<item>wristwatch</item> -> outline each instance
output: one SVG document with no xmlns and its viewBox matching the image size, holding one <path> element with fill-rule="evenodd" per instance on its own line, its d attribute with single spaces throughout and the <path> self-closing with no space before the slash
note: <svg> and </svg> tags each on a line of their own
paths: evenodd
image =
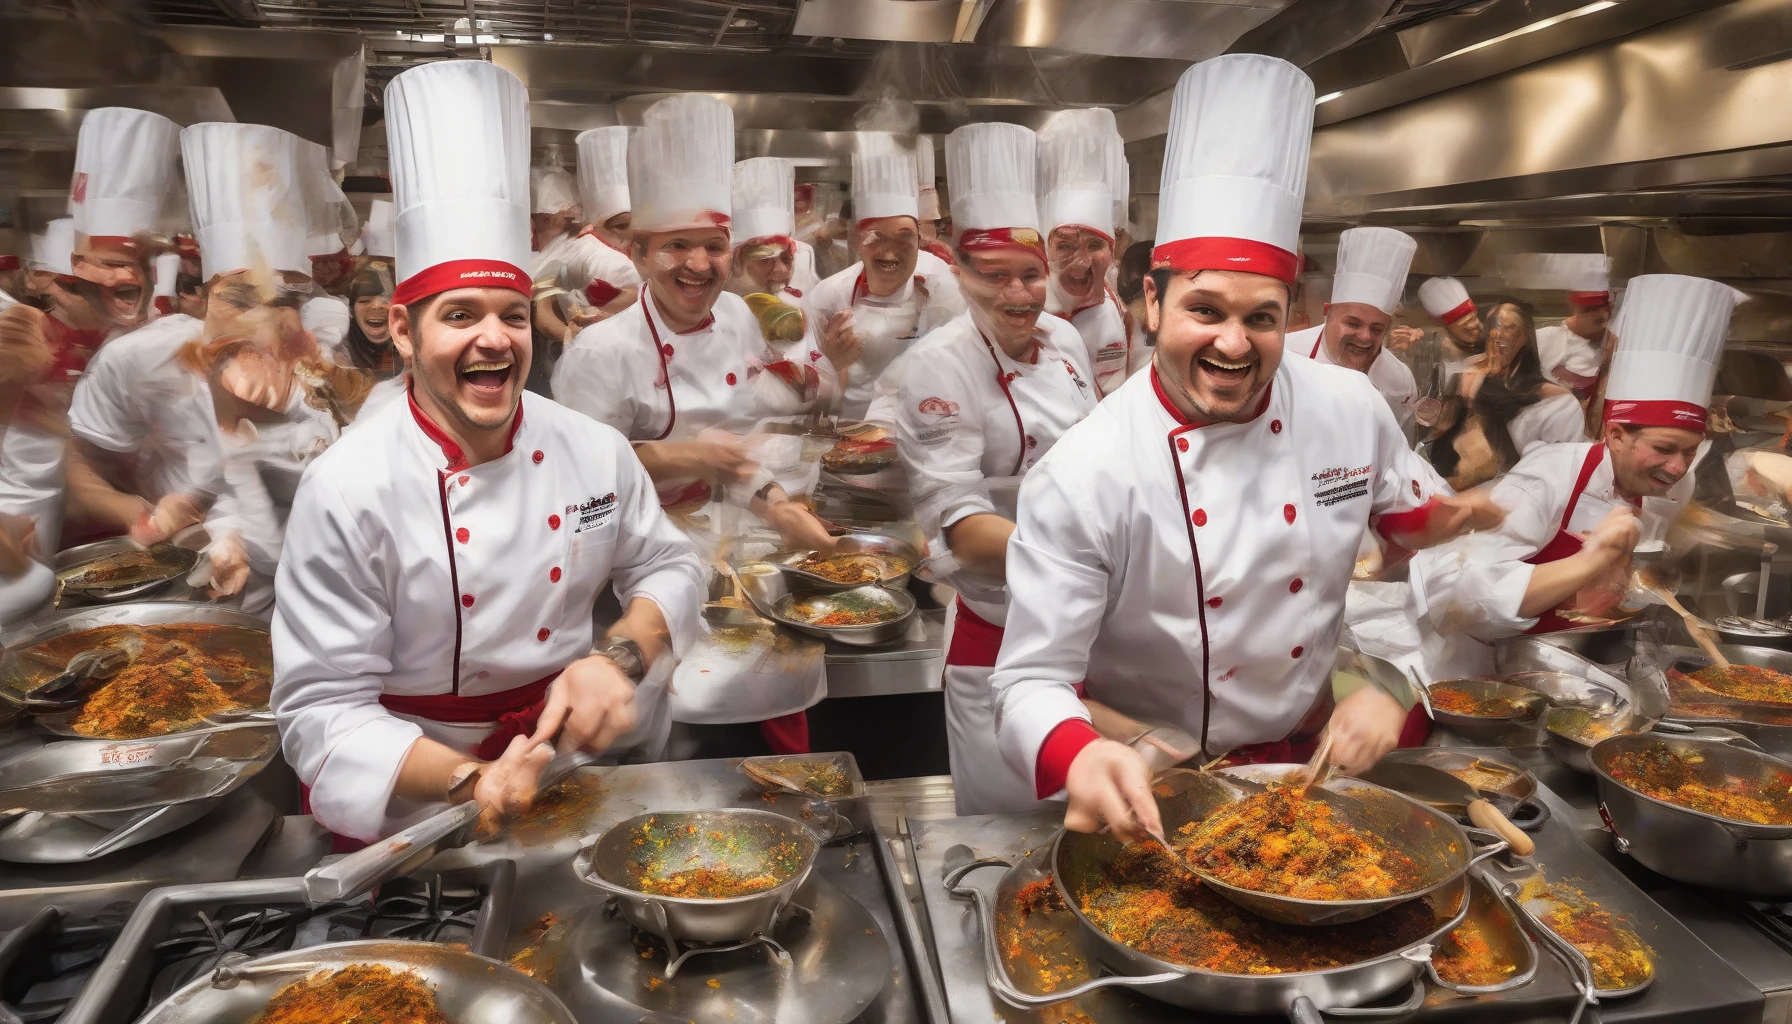
<svg viewBox="0 0 1792 1024">
<path fill-rule="evenodd" d="M 458 765 L 451 775 L 446 795 L 447 802 L 456 804 L 471 800 L 482 775 L 483 763 L 475 761 L 468 761 Z"/>
<path fill-rule="evenodd" d="M 631 639 L 619 636 L 611 636 L 604 639 L 603 645 L 593 649 L 592 654 L 612 661 L 632 683 L 638 685 L 644 678 L 647 666 L 640 645 Z"/>
</svg>

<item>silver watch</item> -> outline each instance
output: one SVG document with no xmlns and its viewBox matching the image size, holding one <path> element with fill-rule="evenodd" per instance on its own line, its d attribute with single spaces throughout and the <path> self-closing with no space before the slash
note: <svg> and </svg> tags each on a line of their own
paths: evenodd
<svg viewBox="0 0 1792 1024">
<path fill-rule="evenodd" d="M 612 636 L 606 638 L 602 645 L 594 648 L 591 654 L 604 657 L 613 662 L 631 682 L 637 685 L 643 680 L 647 666 L 641 649 L 638 643 L 625 637 Z"/>
</svg>

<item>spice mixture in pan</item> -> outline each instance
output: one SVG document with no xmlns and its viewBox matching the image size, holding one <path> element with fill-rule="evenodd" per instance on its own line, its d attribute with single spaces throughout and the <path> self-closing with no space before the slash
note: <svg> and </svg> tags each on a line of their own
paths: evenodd
<svg viewBox="0 0 1792 1024">
<path fill-rule="evenodd" d="M 559 840 L 581 837 L 594 813 L 601 808 L 607 793 L 600 776 L 593 772 L 578 772 L 541 794 L 529 810 L 507 821 L 481 819 L 474 841 L 488 842 L 502 837 L 522 846 L 547 845 Z"/>
<path fill-rule="evenodd" d="M 1519 968 L 1493 949 L 1480 923 L 1471 916 L 1440 940 L 1432 959 L 1438 974 L 1444 981 L 1463 986 L 1492 986 L 1507 981 Z"/>
<path fill-rule="evenodd" d="M 784 839 L 761 848 L 748 834 L 751 828 L 703 831 L 693 824 L 660 828 L 651 818 L 630 841 L 640 849 L 629 863 L 631 888 L 649 895 L 697 899 L 730 899 L 771 889 L 791 878 L 802 866 L 802 850 L 795 841 Z"/>
<path fill-rule="evenodd" d="M 786 606 L 785 613 L 792 617 L 816 626 L 845 626 L 874 624 L 896 618 L 897 611 L 885 603 L 856 592 L 843 592 L 797 598 Z"/>
<path fill-rule="evenodd" d="M 852 794 L 852 783 L 842 762 L 826 758 L 785 757 L 774 759 L 762 759 L 754 763 L 759 770 L 779 779 L 794 783 L 804 791 L 821 796 L 843 796 Z"/>
<path fill-rule="evenodd" d="M 1434 685 L 1426 691 L 1431 704 L 1435 709 L 1454 714 L 1471 717 L 1500 718 L 1522 717 L 1530 710 L 1524 702 L 1505 696 L 1481 697 L 1448 685 Z"/>
<path fill-rule="evenodd" d="M 71 589 L 119 589 L 170 576 L 179 563 L 165 561 L 152 550 L 127 550 L 110 554 L 86 563 L 74 570 L 60 574 L 65 586 Z"/>
<path fill-rule="evenodd" d="M 1543 902 L 1550 906 L 1541 916 L 1547 926 L 1582 953 L 1591 964 L 1596 988 L 1602 992 L 1632 988 L 1653 976 L 1653 952 L 1626 922 L 1618 918 L 1581 890 L 1563 883 L 1548 884 L 1539 876 L 1534 876 L 1522 887 L 1519 899 L 1528 904 Z"/>
<path fill-rule="evenodd" d="M 1250 914 L 1209 890 L 1192 872 L 1181 871 L 1158 850 L 1136 843 L 1120 852 L 1100 879 L 1076 894 L 1082 912 L 1088 921 L 1117 942 L 1167 962 L 1225 974 L 1278 974 L 1346 966 L 1395 952 L 1419 941 L 1438 927 L 1439 918 L 1431 897 L 1409 901 L 1366 920 L 1345 925 L 1314 927 L 1282 925 Z"/>
<path fill-rule="evenodd" d="M 1380 836 L 1357 828 L 1337 817 L 1329 803 L 1297 795 L 1292 789 L 1278 786 L 1216 810 L 1203 821 L 1183 826 L 1178 836 L 1187 843 L 1184 855 L 1191 863 L 1222 882 L 1248 890 L 1311 900 L 1383 899 L 1422 887 L 1419 867 Z"/>
<path fill-rule="evenodd" d="M 1676 752 L 1662 744 L 1645 750 L 1628 751 L 1612 756 L 1605 768 L 1618 782 L 1649 797 L 1722 818 L 1762 825 L 1792 825 L 1792 775 L 1777 771 L 1771 779 L 1725 777 L 1716 785 L 1696 777 L 1706 762 L 1702 755 Z"/>
<path fill-rule="evenodd" d="M 1770 703 L 1792 703 L 1792 675 L 1759 666 L 1733 664 L 1727 669 L 1712 665 L 1691 673 L 1670 672 L 1670 676 L 1683 678 L 1703 690 L 1739 699 Z"/>
<path fill-rule="evenodd" d="M 897 555 L 879 552 L 847 552 L 824 556 L 811 555 L 791 564 L 796 568 L 839 584 L 858 583 L 874 583 L 895 578 L 909 571 L 912 567 L 907 559 Z"/>
<path fill-rule="evenodd" d="M 439 1008 L 434 994 L 420 976 L 408 971 L 396 971 L 379 964 L 357 964 L 302 979 L 284 987 L 271 999 L 266 1008 L 251 1024 L 341 1024 L 345 1022 L 377 1021 L 383 1024 L 451 1024 Z"/>
</svg>

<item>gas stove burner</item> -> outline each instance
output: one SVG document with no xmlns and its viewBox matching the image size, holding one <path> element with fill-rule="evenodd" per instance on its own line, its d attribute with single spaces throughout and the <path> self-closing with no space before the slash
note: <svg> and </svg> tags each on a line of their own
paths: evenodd
<svg viewBox="0 0 1792 1024">
<path fill-rule="evenodd" d="M 48 1022 L 57 1020 L 82 987 L 119 933 L 122 923 L 72 924 L 58 907 L 45 907 L 26 923 L 0 939 L 0 1021 Z"/>
<path fill-rule="evenodd" d="M 689 958 L 709 954 L 721 954 L 763 946 L 769 949 L 780 967 L 788 967 L 791 960 L 789 952 L 776 940 L 762 933 L 756 933 L 744 941 L 732 943 L 707 943 L 683 942 L 670 935 L 647 932 L 625 923 L 638 956 L 644 960 L 652 960 L 673 953 L 663 972 L 664 979 L 670 981 Z M 778 926 L 781 931 L 788 921 L 793 926 L 807 926 L 813 913 L 807 908 L 791 902 L 780 915 Z M 617 901 L 613 899 L 604 902 L 603 913 L 606 918 L 617 919 L 620 911 Z"/>
<path fill-rule="evenodd" d="M 393 893 L 394 883 L 384 887 L 372 910 L 374 922 L 372 935 L 380 937 L 444 941 L 444 933 L 464 931 L 469 934 L 476 924 L 485 893 L 483 889 L 470 885 L 447 888 L 437 875 L 418 891 L 402 889 L 403 882 L 397 883 L 401 890 Z"/>
<path fill-rule="evenodd" d="M 573 919 L 552 970 L 555 988 L 584 1024 L 635 1024 L 641 1020 L 706 1022 L 774 1020 L 781 1024 L 844 1024 L 859 1017 L 889 982 L 892 966 L 889 943 L 879 922 L 861 904 L 817 872 L 796 892 L 791 905 L 802 910 L 783 914 L 771 935 L 725 946 L 677 945 L 633 928 L 606 904 L 590 905 Z"/>
</svg>

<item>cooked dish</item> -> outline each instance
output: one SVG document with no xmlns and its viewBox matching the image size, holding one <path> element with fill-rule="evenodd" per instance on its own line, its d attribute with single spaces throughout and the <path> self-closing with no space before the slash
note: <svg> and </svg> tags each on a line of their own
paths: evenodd
<svg viewBox="0 0 1792 1024">
<path fill-rule="evenodd" d="M 771 889 L 794 877 L 802 868 L 803 851 L 795 841 L 783 840 L 762 849 L 752 845 L 737 833 L 718 830 L 702 831 L 694 824 L 682 826 L 683 836 L 669 836 L 650 819 L 631 840 L 636 846 L 650 848 L 647 856 L 629 861 L 630 886 L 644 894 L 692 899 L 732 899 Z M 697 848 L 688 847 L 683 840 L 696 840 Z M 675 837 L 681 841 L 675 850 L 669 850 Z"/>
<path fill-rule="evenodd" d="M 482 818 L 475 835 L 475 841 L 486 842 L 503 838 L 523 846 L 545 845 L 560 840 L 580 837 L 596 812 L 601 808 L 607 791 L 599 775 L 589 772 L 579 772 L 560 782 L 540 795 L 529 810 L 508 821 L 499 821 Z"/>
<path fill-rule="evenodd" d="M 1422 887 L 1419 867 L 1380 836 L 1360 829 L 1337 817 L 1329 803 L 1297 795 L 1292 789 L 1278 786 L 1221 808 L 1200 822 L 1184 825 L 1177 836 L 1187 843 L 1183 853 L 1190 863 L 1220 881 L 1247 890 L 1302 899 L 1335 901 L 1389 898 Z"/>
<path fill-rule="evenodd" d="M 1440 978 L 1452 984 L 1477 987 L 1497 985 L 1509 979 L 1518 969 L 1518 965 L 1510 962 L 1494 950 L 1479 922 L 1470 916 L 1441 939 L 1431 960 Z"/>
<path fill-rule="evenodd" d="M 794 784 L 805 791 L 821 796 L 850 796 L 852 784 L 842 763 L 833 759 L 818 758 L 786 757 L 774 759 L 756 759 L 753 766 L 763 773 Z"/>
<path fill-rule="evenodd" d="M 1427 692 L 1433 709 L 1467 717 L 1488 718 L 1514 718 L 1523 716 L 1531 710 L 1524 701 L 1504 696 L 1485 697 L 1445 684 L 1435 684 Z"/>
<path fill-rule="evenodd" d="M 897 618 L 901 613 L 885 601 L 877 600 L 873 595 L 850 592 L 823 594 L 795 598 L 789 601 L 784 610 L 791 617 L 812 625 L 840 627 L 877 624 Z"/>
<path fill-rule="evenodd" d="M 1085 918 L 1115 941 L 1167 962 L 1218 973 L 1260 975 L 1327 969 L 1354 964 L 1397 951 L 1421 940 L 1437 926 L 1437 916 L 1427 900 L 1411 900 L 1365 921 L 1335 926 L 1307 927 L 1278 924 L 1243 911 L 1202 884 L 1192 872 L 1181 871 L 1159 851 L 1137 843 L 1122 850 L 1100 879 L 1075 895 Z"/>
<path fill-rule="evenodd" d="M 1771 703 L 1792 703 L 1792 675 L 1759 666 L 1733 664 L 1727 669 L 1714 665 L 1689 673 L 1673 672 L 1701 689 L 1737 699 Z"/>
<path fill-rule="evenodd" d="M 1534 876 L 1521 890 L 1520 899 L 1527 903 L 1542 901 L 1551 905 L 1541 918 L 1549 928 L 1580 951 L 1590 962 L 1596 988 L 1601 991 L 1616 991 L 1640 985 L 1653 975 L 1653 952 L 1627 923 L 1618 918 L 1581 890 L 1565 884 L 1549 884 Z"/>
<path fill-rule="evenodd" d="M 1663 745 L 1614 755 L 1605 766 L 1613 778 L 1633 790 L 1656 799 L 1726 819 L 1764 825 L 1792 825 L 1792 775 L 1777 772 L 1772 780 L 1725 777 L 1717 786 L 1694 777 L 1705 760 L 1701 755 L 1677 752 Z"/>
<path fill-rule="evenodd" d="M 821 577 L 835 583 L 846 584 L 869 584 L 894 579 L 910 571 L 912 567 L 908 559 L 894 554 L 879 552 L 849 552 L 825 556 L 812 555 L 790 564 L 795 568 Z"/>
<path fill-rule="evenodd" d="M 899 456 L 895 441 L 887 436 L 873 439 L 844 438 L 822 456 L 822 468 L 839 473 L 870 473 L 895 465 Z"/>
<path fill-rule="evenodd" d="M 119 551 L 82 564 L 58 574 L 64 588 L 72 590 L 114 590 L 172 578 L 181 572 L 182 558 L 165 545 L 157 545 L 155 549 Z"/>
<path fill-rule="evenodd" d="M 442 1012 L 427 982 L 411 971 L 396 971 L 379 964 L 358 964 L 309 976 L 283 987 L 251 1024 L 343 1024 L 347 1022 L 378 1021 L 384 1024 L 451 1024 Z"/>
</svg>

